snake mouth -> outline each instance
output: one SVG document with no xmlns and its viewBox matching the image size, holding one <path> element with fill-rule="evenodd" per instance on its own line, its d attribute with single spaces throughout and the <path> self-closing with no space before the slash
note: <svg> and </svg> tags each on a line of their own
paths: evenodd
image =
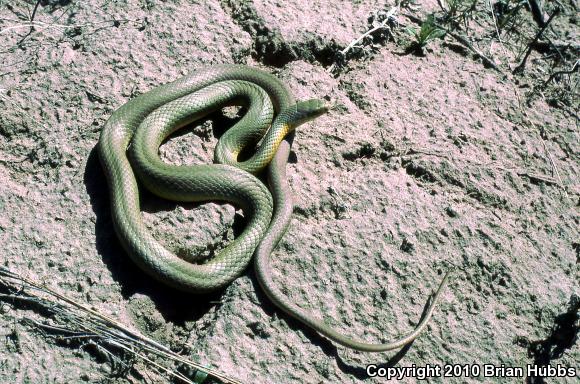
<svg viewBox="0 0 580 384">
<path fill-rule="evenodd" d="M 291 111 L 289 120 L 294 127 L 296 127 L 300 125 L 316 118 L 324 114 L 329 111 L 329 107 L 325 101 L 320 99 L 309 99 L 309 100 L 297 102 L 294 107 L 294 111 Z"/>
</svg>

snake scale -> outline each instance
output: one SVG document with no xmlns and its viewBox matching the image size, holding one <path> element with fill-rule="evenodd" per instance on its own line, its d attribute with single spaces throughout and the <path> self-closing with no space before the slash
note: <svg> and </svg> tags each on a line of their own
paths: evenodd
<svg viewBox="0 0 580 384">
<path fill-rule="evenodd" d="M 337 332 L 324 322 L 313 317 L 287 299 L 274 284 L 270 263 L 270 255 L 287 228 L 292 212 L 292 204 L 285 171 L 295 128 L 328 111 L 325 102 L 316 99 L 296 102 L 286 86 L 272 75 L 257 69 L 239 65 L 215 65 L 198 70 L 184 77 L 153 89 L 129 101 L 114 112 L 103 127 L 98 145 L 98 152 L 109 184 L 112 216 L 115 231 L 126 252 L 139 267 L 154 278 L 182 291 L 197 293 L 215 290 L 226 285 L 243 273 L 253 256 L 257 280 L 267 296 L 283 311 L 328 338 L 344 346 L 361 351 L 384 351 L 398 348 L 414 340 L 426 326 L 447 280 L 445 275 L 421 321 L 412 332 L 390 343 L 372 344 L 361 342 Z M 221 201 L 228 202 L 242 209 L 247 218 L 247 225 L 240 235 L 212 259 L 201 264 L 181 259 L 158 243 L 145 227 L 141 216 L 137 176 L 147 189 L 164 198 L 185 202 Z M 220 138 L 215 153 L 216 164 L 181 166 L 165 164 L 159 158 L 158 150 L 164 139 L 177 130 L 218 110 L 231 105 L 244 106 L 247 113 Z M 246 148 L 254 148 L 259 142 L 259 147 L 250 159 L 238 163 L 238 154 Z M 265 168 L 267 172 L 269 189 L 254 175 Z"/>
</svg>

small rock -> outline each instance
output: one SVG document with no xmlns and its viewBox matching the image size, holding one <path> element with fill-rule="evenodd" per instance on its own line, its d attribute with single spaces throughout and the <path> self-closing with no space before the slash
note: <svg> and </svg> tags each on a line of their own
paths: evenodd
<svg viewBox="0 0 580 384">
<path fill-rule="evenodd" d="M 400 248 L 403 252 L 410 253 L 414 250 L 415 247 L 414 244 L 405 238 L 403 240 L 401 245 Z"/>
<path fill-rule="evenodd" d="M 453 218 L 458 216 L 458 212 L 453 208 L 450 206 L 449 206 L 445 208 L 445 212 L 446 212 L 448 216 Z"/>
</svg>

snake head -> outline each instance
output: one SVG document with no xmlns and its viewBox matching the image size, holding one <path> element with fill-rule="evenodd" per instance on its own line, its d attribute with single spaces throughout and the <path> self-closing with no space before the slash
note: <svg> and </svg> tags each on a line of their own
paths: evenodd
<svg viewBox="0 0 580 384">
<path fill-rule="evenodd" d="M 288 115 L 287 119 L 288 123 L 295 127 L 314 119 L 327 112 L 329 109 L 327 105 L 324 100 L 316 99 L 309 99 L 311 100 L 302 101 L 298 102 L 284 111 Z"/>
</svg>

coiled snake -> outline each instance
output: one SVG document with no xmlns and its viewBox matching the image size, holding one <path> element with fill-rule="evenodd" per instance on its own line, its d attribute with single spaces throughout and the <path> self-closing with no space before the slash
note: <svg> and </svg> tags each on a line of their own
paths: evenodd
<svg viewBox="0 0 580 384">
<path fill-rule="evenodd" d="M 336 332 L 322 321 L 312 317 L 288 300 L 273 284 L 269 256 L 286 230 L 292 211 L 289 187 L 286 180 L 285 169 L 295 127 L 328 111 L 322 100 L 310 100 L 296 103 L 285 85 L 268 73 L 241 65 L 217 65 L 202 69 L 175 81 L 158 87 L 129 101 L 114 112 L 103 128 L 98 145 L 98 151 L 109 185 L 114 227 L 122 245 L 135 263 L 152 277 L 180 290 L 197 293 L 215 290 L 228 284 L 242 273 L 255 253 L 254 261 L 257 278 L 266 295 L 283 311 L 339 344 L 361 351 L 383 351 L 401 347 L 416 338 L 426 325 L 447 279 L 447 274 L 439 286 L 423 319 L 411 333 L 391 343 L 371 344 L 360 342 Z M 242 209 L 247 218 L 247 226 L 240 235 L 214 258 L 203 264 L 192 263 L 178 257 L 158 243 L 148 231 L 141 218 L 138 187 L 135 174 L 150 191 L 162 197 L 178 201 L 197 202 L 215 200 L 229 202 Z M 182 127 L 228 105 L 246 106 L 247 113 L 219 139 L 214 158 L 219 164 L 187 166 L 172 166 L 159 160 L 158 149 L 165 138 Z M 259 148 L 249 160 L 239 163 L 236 156 L 245 148 L 254 146 L 261 140 Z M 269 189 L 253 175 L 266 167 L 268 171 Z"/>
</svg>

